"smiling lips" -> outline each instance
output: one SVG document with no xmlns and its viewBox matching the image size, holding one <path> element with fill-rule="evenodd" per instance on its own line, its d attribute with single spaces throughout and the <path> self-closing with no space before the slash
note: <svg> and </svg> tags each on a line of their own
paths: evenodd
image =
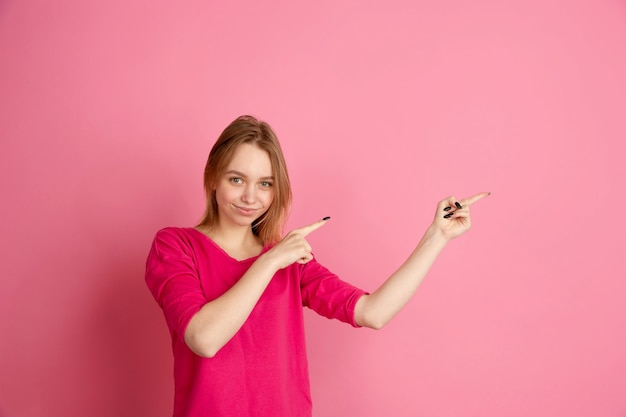
<svg viewBox="0 0 626 417">
<path fill-rule="evenodd" d="M 254 215 L 258 210 L 259 209 L 253 208 L 246 208 L 238 206 L 235 206 L 235 207 L 240 214 L 248 217 Z"/>
</svg>

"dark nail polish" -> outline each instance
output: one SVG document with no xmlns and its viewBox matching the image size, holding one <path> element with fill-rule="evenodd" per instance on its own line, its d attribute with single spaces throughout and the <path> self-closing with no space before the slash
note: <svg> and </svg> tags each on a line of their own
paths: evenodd
<svg viewBox="0 0 626 417">
<path fill-rule="evenodd" d="M 321 220 L 324 220 L 325 221 L 330 219 L 330 216 L 326 216 L 328 217 L 325 217 Z"/>
<path fill-rule="evenodd" d="M 447 219 L 448 218 L 450 218 L 453 214 L 454 213 L 449 213 L 443 216 L 443 217 Z"/>
<path fill-rule="evenodd" d="M 443 209 L 444 211 L 448 211 L 452 209 L 453 208 L 449 206 Z"/>
<path fill-rule="evenodd" d="M 455 206 L 459 209 L 463 208 L 462 207 L 460 203 L 459 202 L 455 202 Z"/>
</svg>

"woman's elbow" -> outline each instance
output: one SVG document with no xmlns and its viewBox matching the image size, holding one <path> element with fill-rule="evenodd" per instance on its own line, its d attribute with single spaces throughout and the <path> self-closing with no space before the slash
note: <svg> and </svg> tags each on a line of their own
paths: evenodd
<svg viewBox="0 0 626 417">
<path fill-rule="evenodd" d="M 357 303 L 355 310 L 355 321 L 359 326 L 377 330 L 382 330 L 388 322 L 372 306 L 369 302 L 369 296 L 365 294 Z"/>
<path fill-rule="evenodd" d="M 211 338 L 204 335 L 199 332 L 195 332 L 192 330 L 188 329 L 185 333 L 184 341 L 189 349 L 194 353 L 199 356 L 203 358 L 213 358 L 217 353 L 220 350 L 221 346 L 217 346 L 212 342 Z"/>
<path fill-rule="evenodd" d="M 382 329 L 386 326 L 387 322 L 383 320 L 381 320 L 377 318 L 370 318 L 368 319 L 363 319 L 363 323 L 358 323 L 360 326 L 375 330 L 380 330 Z"/>
</svg>

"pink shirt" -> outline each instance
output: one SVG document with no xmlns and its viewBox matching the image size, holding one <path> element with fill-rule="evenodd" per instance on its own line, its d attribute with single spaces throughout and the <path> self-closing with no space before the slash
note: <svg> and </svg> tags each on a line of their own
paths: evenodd
<svg viewBox="0 0 626 417">
<path fill-rule="evenodd" d="M 235 335 L 212 359 L 196 356 L 184 343 L 184 332 L 192 316 L 206 303 L 222 295 L 244 274 L 257 257 L 239 261 L 231 257 L 208 237 L 192 228 L 166 228 L 157 233 L 147 260 L 146 282 L 154 297 L 163 310 L 172 339 L 175 387 L 174 417 L 221 417 L 232 416 L 311 417 L 311 403 L 303 321 L 303 305 L 326 317 L 338 319 L 357 327 L 354 318 L 355 303 L 365 292 L 341 280 L 314 259 L 305 265 L 295 264 L 277 272 L 245 323 Z"/>
</svg>

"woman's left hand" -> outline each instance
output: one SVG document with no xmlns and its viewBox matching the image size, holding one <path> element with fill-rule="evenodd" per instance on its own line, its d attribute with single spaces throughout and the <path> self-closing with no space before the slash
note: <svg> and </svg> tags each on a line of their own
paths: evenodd
<svg viewBox="0 0 626 417">
<path fill-rule="evenodd" d="M 481 199 L 490 195 L 490 192 L 482 192 L 461 200 L 456 200 L 453 195 L 439 202 L 437 208 L 434 220 L 431 226 L 440 232 L 449 240 L 457 237 L 469 230 L 471 226 L 470 212 L 469 207 Z"/>
</svg>

